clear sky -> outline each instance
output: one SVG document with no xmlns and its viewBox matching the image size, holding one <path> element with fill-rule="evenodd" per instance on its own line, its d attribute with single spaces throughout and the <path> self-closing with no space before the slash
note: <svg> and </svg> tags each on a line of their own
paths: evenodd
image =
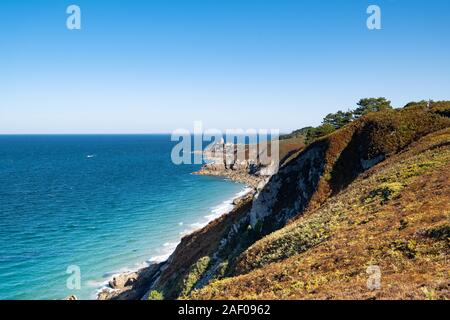
<svg viewBox="0 0 450 320">
<path fill-rule="evenodd" d="M 431 99 L 450 99 L 450 1 L 446 0 L 225 0 L 131 0 L 125 1 L 61 0 L 1 0 L 0 5 L 0 133 L 138 133 L 169 132 L 177 128 L 191 129 L 195 120 L 202 120 L 205 128 L 278 128 L 285 132 L 308 125 L 318 125 L 325 114 L 340 109 L 352 108 L 361 97 L 385 96 L 399 107 L 412 100 Z M 369 31 L 366 26 L 366 10 L 369 4 L 378 4 L 382 11 L 382 30 Z M 81 30 L 67 30 L 66 25 L 66 9 L 71 3 L 81 7 Z"/>
</svg>

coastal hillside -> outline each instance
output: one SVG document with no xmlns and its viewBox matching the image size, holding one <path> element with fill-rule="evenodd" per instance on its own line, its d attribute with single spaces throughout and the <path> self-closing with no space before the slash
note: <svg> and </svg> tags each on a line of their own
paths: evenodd
<svg viewBox="0 0 450 320">
<path fill-rule="evenodd" d="M 309 128 L 300 132 L 308 136 L 289 136 L 283 140 L 302 139 L 307 144 L 305 148 L 294 149 L 286 156 L 279 169 L 264 185 L 238 201 L 233 211 L 212 222 L 206 227 L 183 238 L 169 260 L 143 272 L 144 278 L 137 277 L 131 283 L 107 298 L 118 299 L 130 297 L 130 292 L 147 299 L 223 299 L 240 298 L 245 299 L 364 298 L 449 298 L 449 212 L 450 121 L 448 114 L 450 102 L 411 103 L 401 109 L 384 108 L 386 100 L 376 100 L 377 110 L 362 112 L 356 118 L 342 120 L 342 114 L 328 115 L 334 128 Z M 381 290 L 367 290 L 367 267 L 379 268 L 381 272 Z"/>
<path fill-rule="evenodd" d="M 240 255 L 233 277 L 215 282 L 193 293 L 190 298 L 199 299 L 450 299 L 450 276 L 449 272 L 450 234 L 450 128 L 426 136 L 391 158 L 377 165 L 360 176 L 344 190 L 326 201 L 317 209 L 308 210 L 285 227 L 261 239 Z M 380 270 L 380 289 L 368 290 L 367 283 L 371 267 Z"/>
</svg>

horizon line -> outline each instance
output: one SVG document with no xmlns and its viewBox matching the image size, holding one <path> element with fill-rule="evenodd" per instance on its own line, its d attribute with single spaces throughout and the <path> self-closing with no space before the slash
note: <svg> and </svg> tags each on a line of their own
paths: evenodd
<svg viewBox="0 0 450 320">
<path fill-rule="evenodd" d="M 152 133 L 150 132 L 148 133 L 0 133 L 0 136 L 49 136 L 53 135 L 64 136 L 72 136 L 79 135 L 77 136 L 88 135 L 105 135 L 103 136 L 112 135 L 172 135 L 172 132 L 156 132 Z M 292 132 L 281 132 L 280 130 L 280 135 L 284 134 L 288 134 Z M 199 134 L 194 134 L 197 135 Z"/>
<path fill-rule="evenodd" d="M 172 134 L 169 132 L 150 132 L 148 133 L 0 133 L 0 136 L 15 135 L 19 136 L 20 135 L 165 135 Z"/>
</svg>

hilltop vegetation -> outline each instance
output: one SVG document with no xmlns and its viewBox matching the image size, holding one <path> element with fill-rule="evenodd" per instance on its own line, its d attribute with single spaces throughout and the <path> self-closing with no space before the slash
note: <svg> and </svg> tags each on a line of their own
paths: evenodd
<svg viewBox="0 0 450 320">
<path fill-rule="evenodd" d="M 280 136 L 280 140 L 296 138 L 303 139 L 305 144 L 309 144 L 320 138 L 325 136 L 361 117 L 370 113 L 378 112 L 393 109 L 390 101 L 383 97 L 377 98 L 365 98 L 358 101 L 356 109 L 345 111 L 340 110 L 335 113 L 330 113 L 324 117 L 321 125 L 317 127 L 306 127 L 296 130 L 289 134 Z M 444 116 L 450 116 L 449 105 L 449 101 L 437 101 L 437 102 L 430 100 L 431 101 L 410 102 L 403 108 L 413 108 L 425 110 L 431 110 Z"/>
<path fill-rule="evenodd" d="M 369 98 L 361 99 L 357 104 L 357 108 L 353 110 L 343 111 L 340 110 L 335 113 L 330 113 L 324 117 L 321 125 L 317 127 L 306 127 L 296 130 L 289 134 L 281 136 L 280 140 L 296 138 L 303 138 L 305 143 L 308 144 L 321 137 L 325 136 L 359 118 L 364 115 L 374 112 L 377 112 L 385 110 L 392 109 L 391 102 L 382 97 L 378 98 Z"/>
</svg>

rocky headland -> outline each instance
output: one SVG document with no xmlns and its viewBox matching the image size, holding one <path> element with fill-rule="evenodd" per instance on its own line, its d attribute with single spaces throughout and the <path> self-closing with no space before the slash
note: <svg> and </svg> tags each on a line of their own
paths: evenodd
<svg viewBox="0 0 450 320">
<path fill-rule="evenodd" d="M 240 146 L 232 143 L 226 143 L 222 139 L 222 141 L 214 144 L 205 150 L 203 152 L 203 158 L 207 163 L 198 171 L 193 174 L 224 177 L 233 181 L 239 182 L 255 188 L 262 188 L 272 174 L 269 169 L 269 165 L 263 165 L 257 161 L 257 156 L 250 154 L 248 146 L 244 145 Z M 244 151 L 244 159 L 238 159 L 237 154 L 238 147 L 242 147 Z"/>
</svg>

